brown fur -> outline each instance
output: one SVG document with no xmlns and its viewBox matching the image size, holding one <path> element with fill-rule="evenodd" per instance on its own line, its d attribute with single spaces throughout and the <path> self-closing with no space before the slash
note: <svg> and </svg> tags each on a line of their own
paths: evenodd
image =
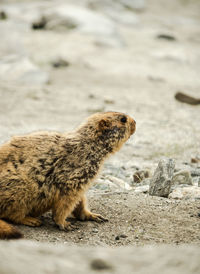
<svg viewBox="0 0 200 274">
<path fill-rule="evenodd" d="M 92 213 L 87 209 L 86 202 L 85 193 L 98 173 L 100 168 L 107 156 L 119 150 L 123 143 L 135 132 L 135 121 L 130 117 L 124 114 L 115 112 L 107 112 L 105 113 L 98 113 L 91 116 L 74 132 L 64 134 L 51 132 L 40 132 L 13 138 L 7 143 L 0 147 L 0 218 L 8 220 L 16 224 L 22 224 L 32 226 L 37 226 L 41 225 L 41 221 L 37 218 L 47 211 L 52 210 L 53 219 L 60 229 L 67 230 L 70 228 L 70 223 L 65 220 L 72 212 L 77 219 L 86 220 L 105 221 L 106 219 L 100 215 Z M 16 232 L 14 227 L 0 220 L 0 238 L 9 238 L 16 237 Z"/>
</svg>

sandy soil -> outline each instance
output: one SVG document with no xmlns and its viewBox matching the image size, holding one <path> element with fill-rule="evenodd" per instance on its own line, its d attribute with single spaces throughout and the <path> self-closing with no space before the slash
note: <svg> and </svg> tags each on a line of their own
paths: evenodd
<svg viewBox="0 0 200 274">
<path fill-rule="evenodd" d="M 73 232 L 60 232 L 52 221 L 50 213 L 43 217 L 44 226 L 37 228 L 32 228 L 20 226 L 20 230 L 24 233 L 26 239 L 33 239 L 39 241 L 46 241 L 56 243 L 63 243 L 68 245 L 74 243 L 77 245 L 109 246 L 139 245 L 164 243 L 173 244 L 189 243 L 200 244 L 200 219 L 197 214 L 200 210 L 200 202 L 178 201 L 157 197 L 151 197 L 146 194 L 136 194 L 133 192 L 126 193 L 126 192 L 105 193 L 103 194 L 98 192 L 89 194 L 90 208 L 95 212 L 100 213 L 108 218 L 109 222 L 99 224 L 94 222 L 83 222 L 77 221 L 71 218 L 71 221 L 76 228 Z"/>
<path fill-rule="evenodd" d="M 1 144 L 12 136 L 37 130 L 47 130 L 68 131 L 76 126 L 91 113 L 98 111 L 115 110 L 125 112 L 134 117 L 137 122 L 137 132 L 118 154 L 111 159 L 104 169 L 105 174 L 117 169 L 119 177 L 130 179 L 137 168 L 141 169 L 146 167 L 153 171 L 161 157 L 165 156 L 175 158 L 177 169 L 190 169 L 199 168 L 198 164 L 191 164 L 191 158 L 200 155 L 200 139 L 199 106 L 191 106 L 177 102 L 174 98 L 174 94 L 179 90 L 200 98 L 200 59 L 199 44 L 200 24 L 199 15 L 200 5 L 198 1 L 166 1 L 149 1 L 146 10 L 138 14 L 140 21 L 135 27 L 118 26 L 126 46 L 120 48 L 100 47 L 96 45 L 93 36 L 72 32 L 68 33 L 47 31 L 32 31 L 25 34 L 22 38 L 23 44 L 34 62 L 50 74 L 49 84 L 41 86 L 22 85 L 16 82 L 0 81 L 0 138 Z M 109 218 L 109 222 L 104 224 L 75 222 L 76 230 L 68 233 L 58 231 L 52 222 L 49 214 L 43 217 L 44 225 L 39 228 L 20 227 L 26 238 L 41 241 L 83 244 L 88 245 L 107 245 L 111 246 L 155 244 L 160 243 L 200 243 L 200 219 L 197 215 L 200 211 L 200 200 L 177 201 L 129 192 L 109 193 L 91 190 L 89 194 L 91 209 L 104 215 Z M 53 58 L 61 55 L 71 64 L 65 68 L 53 68 L 50 64 Z M 162 33 L 173 35 L 176 41 L 163 40 L 155 37 Z"/>
</svg>

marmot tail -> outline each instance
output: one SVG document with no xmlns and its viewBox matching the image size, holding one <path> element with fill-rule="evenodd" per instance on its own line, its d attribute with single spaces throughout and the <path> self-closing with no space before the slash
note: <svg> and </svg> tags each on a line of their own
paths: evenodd
<svg viewBox="0 0 200 274">
<path fill-rule="evenodd" d="M 23 235 L 13 226 L 2 220 L 0 220 L 0 239 L 18 239 L 23 237 Z"/>
</svg>

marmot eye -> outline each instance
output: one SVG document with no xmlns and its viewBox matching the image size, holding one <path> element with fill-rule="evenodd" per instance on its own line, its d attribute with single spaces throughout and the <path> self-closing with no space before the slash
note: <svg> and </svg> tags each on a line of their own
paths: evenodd
<svg viewBox="0 0 200 274">
<path fill-rule="evenodd" d="M 124 116 L 119 120 L 123 123 L 126 123 L 127 121 L 127 120 L 126 116 Z"/>
</svg>

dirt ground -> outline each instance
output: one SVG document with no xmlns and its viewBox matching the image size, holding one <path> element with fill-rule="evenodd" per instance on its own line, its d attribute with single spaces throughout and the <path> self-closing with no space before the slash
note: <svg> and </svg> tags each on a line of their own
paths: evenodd
<svg viewBox="0 0 200 274">
<path fill-rule="evenodd" d="M 44 241 L 56 243 L 63 243 L 68 245 L 74 243 L 78 245 L 107 246 L 118 246 L 135 245 L 158 244 L 162 243 L 173 244 L 191 243 L 196 244 L 200 244 L 200 218 L 197 216 L 200 211 L 200 202 L 180 201 L 157 197 L 151 197 L 146 194 L 136 194 L 133 192 L 126 193 L 126 192 L 105 193 L 103 194 L 98 192 L 89 194 L 90 208 L 95 212 L 100 213 L 108 218 L 109 222 L 104 223 L 86 222 L 77 221 L 71 218 L 71 221 L 76 228 L 73 232 L 62 232 L 57 229 L 52 221 L 50 213 L 43 217 L 44 226 L 37 228 L 32 228 L 20 226 L 20 230 L 24 233 L 25 239 L 31 239 L 39 241 Z"/>
<path fill-rule="evenodd" d="M 147 8 L 139 14 L 139 22 L 135 27 L 118 26 L 121 35 L 126 45 L 122 47 L 101 47 L 96 45 L 94 37 L 76 32 L 65 33 L 40 30 L 25 32 L 21 37 L 22 42 L 34 62 L 41 68 L 49 73 L 50 79 L 48 84 L 33 86 L 31 84 L 23 85 L 17 82 L 7 81 L 0 81 L 0 143 L 4 142 L 12 136 L 40 130 L 68 131 L 75 127 L 86 117 L 94 112 L 111 110 L 124 112 L 134 117 L 137 122 L 137 132 L 118 153 L 110 159 L 103 170 L 104 174 L 114 172 L 125 180 L 131 181 L 132 176 L 136 169 L 148 168 L 153 172 L 159 160 L 164 156 L 174 158 L 176 162 L 176 169 L 199 169 L 199 164 L 191 164 L 191 158 L 200 155 L 200 107 L 183 104 L 175 100 L 174 95 L 178 90 L 194 96 L 200 99 L 200 53 L 199 48 L 200 38 L 200 1 L 147 1 Z M 109 192 L 92 189 L 88 193 L 90 209 L 107 217 L 110 221 L 100 224 L 92 222 L 81 222 L 72 220 L 77 229 L 71 232 L 61 232 L 54 226 L 49 213 L 42 217 L 44 225 L 38 228 L 19 226 L 25 238 L 43 242 L 47 242 L 82 245 L 118 246 L 169 243 L 175 244 L 190 243 L 200 244 L 200 200 L 175 200 L 150 196 L 146 194 L 137 194 L 133 191 L 125 192 Z M 60 56 L 66 58 L 70 65 L 65 68 L 53 68 L 50 64 L 53 58 Z M 174 41 L 156 38 L 160 34 L 169 34 L 175 37 Z"/>
</svg>

